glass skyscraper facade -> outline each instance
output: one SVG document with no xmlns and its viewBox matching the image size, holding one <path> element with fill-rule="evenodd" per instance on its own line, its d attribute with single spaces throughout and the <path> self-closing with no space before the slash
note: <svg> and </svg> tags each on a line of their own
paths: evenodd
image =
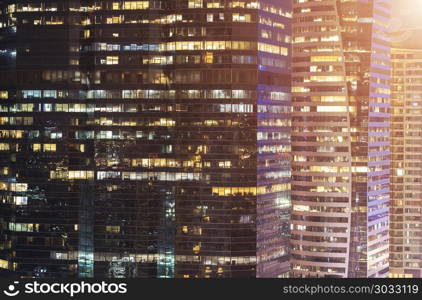
<svg viewBox="0 0 422 300">
<path fill-rule="evenodd" d="M 390 16 L 390 0 L 294 0 L 293 15 L 292 112 L 292 211 L 291 230 L 292 277 L 384 277 L 388 275 L 389 239 L 389 192 L 390 156 L 389 148 L 390 120 L 390 50 L 388 28 Z"/>
<path fill-rule="evenodd" d="M 422 277 L 422 183 L 421 179 L 422 169 L 422 70 L 422 51 L 420 47 L 410 48 L 403 48 L 410 43 L 404 40 L 396 44 L 402 48 L 392 48 L 392 82 L 391 107 L 392 111 L 391 126 L 391 174 L 390 259 L 390 277 L 397 278 Z"/>
<path fill-rule="evenodd" d="M 290 58 L 291 5 L 285 0 L 239 1 L 220 0 L 128 1 L 71 1 L 29 0 L 25 1 L 0 1 L 0 271 L 30 277 L 157 277 L 161 278 L 230 277 L 285 277 L 289 269 L 290 155 Z"/>
</svg>

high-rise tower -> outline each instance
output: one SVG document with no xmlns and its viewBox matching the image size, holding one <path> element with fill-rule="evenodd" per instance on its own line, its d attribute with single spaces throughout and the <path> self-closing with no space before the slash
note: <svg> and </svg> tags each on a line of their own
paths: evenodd
<svg viewBox="0 0 422 300">
<path fill-rule="evenodd" d="M 30 0 L 0 2 L 0 268 L 22 276 L 139 277 L 284 277 L 288 270 L 290 164 L 290 38 L 291 6 L 288 1 L 276 0 L 217 0 L 69 1 Z"/>
<path fill-rule="evenodd" d="M 392 110 L 391 127 L 391 151 L 392 155 L 391 168 L 390 250 L 390 277 L 413 277 L 418 278 L 422 277 L 422 183 L 421 179 L 422 169 L 422 53 L 422 47 L 404 48 L 410 44 L 404 40 L 397 44 L 403 48 L 392 48 L 392 83 L 391 106 Z"/>
<path fill-rule="evenodd" d="M 382 277 L 388 274 L 389 220 L 389 175 L 390 171 L 389 134 L 389 115 L 390 48 L 388 36 L 388 27 L 390 16 L 390 0 L 294 0 L 292 86 L 292 148 L 293 154 L 292 173 L 292 274 L 296 277 Z"/>
</svg>

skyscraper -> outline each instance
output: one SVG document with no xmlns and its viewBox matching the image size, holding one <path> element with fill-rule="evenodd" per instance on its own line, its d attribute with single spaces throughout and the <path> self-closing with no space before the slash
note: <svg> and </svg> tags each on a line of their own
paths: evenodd
<svg viewBox="0 0 422 300">
<path fill-rule="evenodd" d="M 387 28 L 390 17 L 390 0 L 295 0 L 293 9 L 292 120 L 292 149 L 293 153 L 292 172 L 292 276 L 299 277 L 383 277 L 388 275 L 389 219 L 389 184 L 390 164 L 389 141 L 390 48 Z"/>
<path fill-rule="evenodd" d="M 21 276 L 50 277 L 261 277 L 285 276 L 289 270 L 290 144 L 290 35 L 291 9 L 289 1 L 273 0 L 226 0 L 72 1 L 29 0 L 0 2 L 0 270 Z"/>
<path fill-rule="evenodd" d="M 390 277 L 413 277 L 418 278 L 422 277 L 422 183 L 421 179 L 422 169 L 422 56 L 422 48 L 404 48 L 410 44 L 405 40 L 401 40 L 397 45 L 403 48 L 392 48 L 392 85 L 391 104 L 392 108 L 391 142 L 392 162 L 391 174 L 390 259 Z"/>
</svg>

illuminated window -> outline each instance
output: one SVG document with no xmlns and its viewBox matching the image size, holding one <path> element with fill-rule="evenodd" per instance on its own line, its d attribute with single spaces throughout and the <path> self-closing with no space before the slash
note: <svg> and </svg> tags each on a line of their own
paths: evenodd
<svg viewBox="0 0 422 300">
<path fill-rule="evenodd" d="M 8 167 L 4 167 L 0 169 L 0 174 L 3 175 L 8 175 L 9 173 L 9 168 Z"/>
<path fill-rule="evenodd" d="M 68 179 L 93 179 L 94 177 L 94 172 L 92 171 L 69 171 L 68 174 Z"/>
<path fill-rule="evenodd" d="M 237 13 L 233 13 L 232 20 L 235 22 L 251 22 L 251 15 L 249 14 L 243 14 Z"/>
<path fill-rule="evenodd" d="M 344 81 L 344 77 L 342 76 L 311 76 L 310 79 L 310 81 L 317 82 L 335 82 Z"/>
<path fill-rule="evenodd" d="M 317 106 L 317 112 L 347 112 L 347 106 Z"/>
<path fill-rule="evenodd" d="M 114 16 L 112 17 L 108 17 L 106 20 L 106 24 L 121 24 L 122 22 L 122 16 Z"/>
<path fill-rule="evenodd" d="M 22 90 L 23 99 L 24 98 L 40 98 L 41 96 L 41 90 Z"/>
<path fill-rule="evenodd" d="M 212 64 L 213 62 L 213 53 L 211 52 L 207 52 L 205 55 L 204 60 L 206 64 Z"/>
<path fill-rule="evenodd" d="M 340 56 L 311 56 L 311 62 L 340 62 L 342 61 L 342 57 Z"/>
<path fill-rule="evenodd" d="M 0 91 L 0 99 L 8 99 L 8 91 Z"/>
<path fill-rule="evenodd" d="M 309 211 L 309 206 L 299 205 L 294 205 L 293 208 L 294 211 L 303 211 L 301 212 Z"/>
<path fill-rule="evenodd" d="M 232 166 L 231 161 L 221 161 L 223 162 L 219 162 L 218 164 L 220 168 L 230 168 Z"/>
<path fill-rule="evenodd" d="M 202 8 L 203 6 L 203 0 L 189 0 L 188 3 L 188 8 Z"/>
<path fill-rule="evenodd" d="M 117 56 L 107 56 L 106 59 L 106 64 L 109 65 L 114 65 L 119 64 L 119 57 Z"/>
<path fill-rule="evenodd" d="M 114 226 L 108 225 L 106 227 L 106 232 L 111 233 L 119 233 L 120 231 L 120 226 L 116 225 L 118 226 Z"/>
<path fill-rule="evenodd" d="M 91 37 L 91 31 L 88 29 L 87 29 L 83 31 L 84 38 L 86 38 L 86 39 Z"/>
<path fill-rule="evenodd" d="M 200 243 L 196 245 L 195 245 L 192 250 L 194 250 L 192 251 L 196 254 L 198 254 L 201 248 L 201 243 Z"/>
<path fill-rule="evenodd" d="M 213 195 L 223 196 L 242 195 L 256 195 L 257 193 L 257 188 L 255 187 L 213 187 L 212 190 Z"/>
<path fill-rule="evenodd" d="M 21 192 L 26 192 L 28 188 L 28 184 L 24 183 L 11 183 L 10 187 L 10 191 Z"/>
<path fill-rule="evenodd" d="M 20 196 L 14 196 L 14 203 L 17 205 L 27 205 L 28 201 L 28 197 Z"/>
<path fill-rule="evenodd" d="M 251 22 L 251 15 L 249 14 L 243 14 L 237 13 L 233 13 L 233 17 L 232 18 L 234 22 Z"/>
<path fill-rule="evenodd" d="M 0 259 L 0 268 L 4 269 L 8 269 L 9 263 L 7 260 Z"/>
<path fill-rule="evenodd" d="M 207 4 L 207 8 L 217 8 L 224 7 L 220 4 L 220 0 L 208 0 Z"/>
<path fill-rule="evenodd" d="M 56 144 L 44 144 L 43 147 L 43 151 L 46 152 L 56 152 Z"/>
<path fill-rule="evenodd" d="M 9 226 L 9 230 L 19 232 L 33 232 L 35 228 L 35 231 L 38 231 L 39 224 L 18 223 L 16 223 L 10 222 L 8 228 Z"/>
<path fill-rule="evenodd" d="M 258 43 L 258 49 L 259 51 L 271 53 L 280 55 L 287 56 L 288 54 L 288 48 L 265 43 Z"/>
<path fill-rule="evenodd" d="M 344 102 L 346 101 L 346 97 L 344 96 L 312 96 L 311 99 L 312 102 Z"/>
<path fill-rule="evenodd" d="M 132 10 L 145 9 L 149 8 L 149 1 L 125 1 L 123 7 L 126 10 Z"/>
</svg>

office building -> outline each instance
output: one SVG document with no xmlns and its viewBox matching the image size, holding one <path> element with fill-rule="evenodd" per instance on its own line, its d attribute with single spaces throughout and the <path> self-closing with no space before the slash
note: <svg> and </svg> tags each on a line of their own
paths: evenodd
<svg viewBox="0 0 422 300">
<path fill-rule="evenodd" d="M 293 7 L 292 95 L 292 150 L 293 154 L 292 171 L 292 185 L 291 264 L 293 277 L 384 277 L 388 275 L 389 237 L 389 198 L 390 154 L 389 150 L 390 118 L 390 48 L 388 28 L 390 16 L 390 0 L 295 0 Z"/>
<path fill-rule="evenodd" d="M 288 1 L 274 0 L 229 0 L 69 1 L 30 0 L 0 2 L 0 270 L 26 277 L 157 277 L 161 278 L 230 277 L 274 277 L 287 276 L 289 268 L 290 156 L 290 54 L 291 6 Z"/>
<path fill-rule="evenodd" d="M 391 183 L 390 236 L 390 277 L 397 278 L 422 277 L 422 184 L 421 180 L 422 166 L 422 51 L 420 47 L 413 48 L 392 48 L 392 54 L 391 133 Z M 406 39 L 400 41 L 397 46 L 410 46 Z"/>
</svg>

